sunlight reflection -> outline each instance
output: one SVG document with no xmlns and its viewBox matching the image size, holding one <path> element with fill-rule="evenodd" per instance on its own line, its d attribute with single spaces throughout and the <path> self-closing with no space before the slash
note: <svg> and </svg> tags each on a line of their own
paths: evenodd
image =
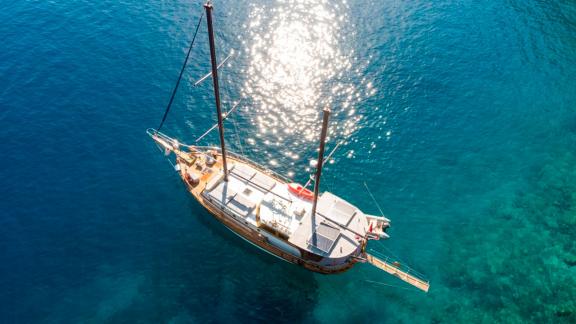
<svg viewBox="0 0 576 324">
<path fill-rule="evenodd" d="M 252 5 L 249 22 L 245 27 L 249 36 L 251 45 L 247 50 L 248 64 L 244 73 L 246 80 L 242 87 L 242 95 L 252 101 L 250 108 L 251 122 L 257 130 L 256 139 L 248 142 L 253 145 L 282 146 L 286 148 L 284 155 L 291 160 L 297 160 L 300 156 L 294 152 L 303 144 L 308 145 L 318 137 L 321 108 L 330 107 L 333 113 L 331 124 L 331 138 L 345 139 L 354 132 L 360 119 L 355 104 L 361 100 L 364 94 L 374 90 L 369 82 L 361 93 L 356 87 L 366 82 L 360 78 L 356 79 L 357 84 L 351 81 L 354 52 L 343 50 L 343 46 L 348 40 L 342 29 L 349 21 L 347 13 L 349 9 L 345 2 L 335 3 L 324 1 L 300 0 L 266 6 Z"/>
</svg>

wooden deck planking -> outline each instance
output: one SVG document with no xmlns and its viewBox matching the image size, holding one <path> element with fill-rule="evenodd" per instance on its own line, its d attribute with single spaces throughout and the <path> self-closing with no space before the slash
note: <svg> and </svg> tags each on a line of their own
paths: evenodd
<svg viewBox="0 0 576 324">
<path fill-rule="evenodd" d="M 405 272 L 394 266 L 384 261 L 369 254 L 366 254 L 367 261 L 376 267 L 385 271 L 388 273 L 393 275 L 413 286 L 427 293 L 429 289 L 429 283 L 422 280 Z"/>
</svg>

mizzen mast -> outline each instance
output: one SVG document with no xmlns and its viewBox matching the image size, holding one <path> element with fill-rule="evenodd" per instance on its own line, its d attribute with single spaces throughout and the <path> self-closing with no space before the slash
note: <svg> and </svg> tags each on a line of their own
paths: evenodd
<svg viewBox="0 0 576 324">
<path fill-rule="evenodd" d="M 317 204 L 319 192 L 319 188 L 322 168 L 323 166 L 324 158 L 325 142 L 327 134 L 328 123 L 330 111 L 327 107 L 323 111 L 323 120 L 320 141 L 320 145 L 318 158 L 317 163 L 314 186 L 314 197 L 312 209 L 311 218 L 312 233 L 316 232 L 315 231 L 315 220 Z M 316 235 L 312 235 L 312 244 L 316 247 Z"/>
<path fill-rule="evenodd" d="M 228 173 L 226 157 L 226 153 L 224 137 L 223 118 L 221 110 L 220 97 L 219 91 L 218 76 L 218 66 L 216 57 L 216 53 L 213 29 L 212 18 L 212 14 L 213 6 L 209 0 L 204 6 L 206 13 L 210 50 L 213 83 L 217 113 L 219 133 L 221 147 L 222 157 L 224 176 L 224 180 L 228 182 Z"/>
</svg>

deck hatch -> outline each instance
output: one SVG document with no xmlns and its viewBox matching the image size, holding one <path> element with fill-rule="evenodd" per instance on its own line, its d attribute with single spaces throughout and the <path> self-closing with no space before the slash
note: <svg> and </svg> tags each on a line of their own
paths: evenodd
<svg viewBox="0 0 576 324">
<path fill-rule="evenodd" d="M 243 217 L 245 217 L 254 209 L 255 205 L 255 203 L 242 194 L 236 194 L 226 205 L 227 209 L 228 208 L 239 215 Z"/>
<path fill-rule="evenodd" d="M 251 180 L 250 182 L 258 187 L 262 189 L 266 192 L 270 191 L 276 184 L 276 181 L 270 177 L 265 175 L 261 173 L 257 173 Z"/>
<path fill-rule="evenodd" d="M 333 195 L 328 193 L 324 193 L 319 199 L 318 204 L 318 212 L 322 215 L 344 226 L 347 226 L 352 218 L 356 215 L 358 209 L 339 198 Z"/>
<path fill-rule="evenodd" d="M 224 205 L 232 198 L 236 195 L 236 192 L 230 188 L 228 188 L 228 184 L 226 182 L 222 182 L 206 194 L 210 199 Z"/>
<path fill-rule="evenodd" d="M 246 181 L 250 181 L 251 178 L 256 174 L 255 170 L 249 167 L 245 166 L 241 164 L 235 164 L 230 173 L 233 177 L 234 176 L 240 180 Z"/>
<path fill-rule="evenodd" d="M 317 226 L 316 230 L 312 235 L 316 235 L 316 243 L 315 247 L 326 253 L 330 253 L 331 250 L 334 245 L 340 234 L 340 229 L 331 226 L 323 222 Z M 308 242 L 312 246 L 313 238 L 312 236 Z"/>
</svg>

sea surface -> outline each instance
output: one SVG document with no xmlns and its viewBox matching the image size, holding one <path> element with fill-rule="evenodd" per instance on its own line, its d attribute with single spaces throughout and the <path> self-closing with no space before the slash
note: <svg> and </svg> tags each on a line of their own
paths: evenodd
<svg viewBox="0 0 576 324">
<path fill-rule="evenodd" d="M 202 323 L 206 322 L 409 323 L 576 323 L 576 2 L 568 0 L 415 1 L 215 1 L 214 16 L 218 59 L 234 54 L 220 71 L 223 106 L 226 111 L 240 101 L 238 110 L 226 122 L 227 147 L 304 184 L 310 174 L 309 161 L 316 156 L 322 108 L 332 108 L 328 150 L 342 143 L 323 172 L 322 189 L 340 195 L 368 213 L 379 214 L 378 204 L 393 224 L 387 241 L 371 242 L 371 249 L 397 258 L 430 278 L 432 288 L 426 295 L 367 265 L 359 264 L 345 274 L 328 276 L 311 273 L 262 253 L 225 229 L 192 199 L 168 161 L 144 131 L 159 124 L 203 9 L 201 1 L 122 0 L 68 1 L 3 0 L 0 15 L 0 323 Z M 163 132 L 190 144 L 216 121 L 210 78 L 195 88 L 193 83 L 211 69 L 204 20 Z M 212 132 L 202 143 L 218 144 L 217 132 Z"/>
</svg>

